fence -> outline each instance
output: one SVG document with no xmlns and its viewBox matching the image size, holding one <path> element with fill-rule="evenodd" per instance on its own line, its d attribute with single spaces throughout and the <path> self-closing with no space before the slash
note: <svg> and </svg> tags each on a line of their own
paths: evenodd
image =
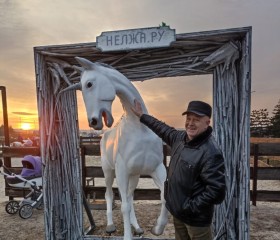
<svg viewBox="0 0 280 240">
<path fill-rule="evenodd" d="M 260 157 L 265 156 L 280 156 L 280 143 L 251 143 L 251 156 L 254 159 L 253 164 L 250 169 L 250 177 L 252 181 L 252 190 L 250 191 L 252 203 L 255 206 L 257 201 L 263 201 L 280 202 L 280 191 L 262 190 L 257 190 L 257 184 L 258 180 L 280 180 L 280 167 L 259 167 L 258 165 Z M 84 191 L 87 196 L 94 196 L 95 199 L 104 199 L 105 186 L 95 186 L 95 178 L 104 178 L 103 172 L 100 166 L 86 166 L 86 156 L 100 156 L 99 142 L 101 138 L 81 138 L 81 147 L 82 181 Z M 29 154 L 34 155 L 40 155 L 40 150 L 36 147 L 21 148 L 9 147 L 2 147 L 2 153 L 5 165 L 14 173 L 20 173 L 21 168 L 12 166 L 13 160 L 12 158 L 18 158 Z M 134 195 L 135 200 L 155 200 L 160 199 L 160 191 L 157 189 L 140 189 L 136 188 Z M 11 199 L 14 197 L 22 197 L 27 193 L 22 190 L 13 188 L 6 185 L 5 188 L 5 195 Z M 170 148 L 163 144 L 164 157 L 163 161 L 165 166 L 167 166 L 167 159 L 170 154 Z M 115 199 L 119 199 L 118 189 L 114 188 Z M 143 175 L 141 178 L 150 178 L 150 176 Z"/>
<path fill-rule="evenodd" d="M 253 143 L 255 144 L 251 144 L 250 155 L 253 156 L 253 165 L 250 169 L 250 177 L 252 180 L 252 185 L 251 196 L 252 204 L 256 206 L 256 202 L 259 201 L 280 202 L 280 187 L 279 191 L 263 190 L 257 190 L 257 184 L 258 180 L 280 180 L 280 167 L 258 167 L 259 159 L 262 155 L 267 157 L 272 156 L 280 156 L 280 143 L 257 143 L 259 144 Z"/>
<path fill-rule="evenodd" d="M 254 159 L 252 168 L 250 166 L 250 177 L 252 181 L 252 190 L 250 191 L 252 203 L 255 206 L 257 201 L 261 201 L 280 202 L 280 187 L 279 191 L 263 190 L 257 190 L 257 180 L 280 180 L 280 167 L 258 167 L 259 159 L 262 156 L 280 156 L 280 143 L 252 143 L 250 151 L 253 158 Z M 100 156 L 99 143 L 98 141 L 93 144 L 89 145 L 81 145 L 82 157 L 82 167 L 83 171 L 82 173 L 84 190 L 86 194 L 90 194 L 94 192 L 95 199 L 104 199 L 105 187 L 99 187 L 95 186 L 94 178 L 100 178 L 104 177 L 101 167 L 93 166 L 86 166 L 85 156 Z M 134 197 L 138 200 L 154 200 L 159 199 L 160 193 L 158 189 L 136 189 Z M 166 167 L 167 163 L 167 157 L 170 156 L 170 148 L 164 144 L 163 148 L 164 154 L 164 158 L 163 160 Z M 118 191 L 115 187 L 113 190 L 117 200 L 119 198 Z M 149 178 L 149 176 L 141 176 L 141 178 Z M 92 185 L 89 184 L 89 178 L 92 182 Z"/>
</svg>

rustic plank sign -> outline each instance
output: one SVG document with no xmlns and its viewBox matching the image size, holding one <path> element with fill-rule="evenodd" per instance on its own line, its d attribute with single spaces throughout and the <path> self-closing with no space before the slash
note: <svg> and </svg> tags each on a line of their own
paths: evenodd
<svg viewBox="0 0 280 240">
<path fill-rule="evenodd" d="M 153 48 L 168 47 L 175 39 L 175 30 L 168 27 L 158 27 L 156 28 L 145 28 L 126 30 L 116 31 L 104 32 L 96 38 L 97 40 L 97 48 L 103 52 L 110 51 L 129 50 L 136 49 Z"/>
</svg>

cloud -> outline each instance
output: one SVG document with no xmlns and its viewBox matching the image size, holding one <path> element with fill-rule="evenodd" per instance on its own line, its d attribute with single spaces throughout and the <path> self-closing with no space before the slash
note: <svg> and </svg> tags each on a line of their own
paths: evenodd
<svg viewBox="0 0 280 240">
<path fill-rule="evenodd" d="M 8 110 L 15 112 L 21 111 L 30 112 L 36 112 L 36 94 L 33 51 L 33 47 L 38 46 L 88 42 L 95 42 L 98 35 L 105 31 L 148 27 L 157 26 L 162 22 L 166 22 L 172 28 L 176 29 L 176 33 L 183 33 L 248 26 L 253 26 L 252 65 L 252 90 L 256 91 L 252 96 L 252 108 L 256 109 L 261 108 L 273 107 L 277 104 L 279 97 L 278 92 L 269 89 L 279 89 L 279 49 L 278 45 L 280 16 L 279 12 L 280 2 L 276 0 L 266 1 L 257 0 L 253 1 L 238 1 L 232 0 L 226 1 L 214 0 L 210 1 L 182 0 L 146 0 L 138 1 L 124 0 L 120 1 L 110 0 L 95 1 L 91 0 L 78 1 L 74 0 L 49 1 L 35 0 L 0 1 L 0 84 L 6 86 L 8 99 Z M 206 77 L 210 81 L 204 80 L 204 76 L 183 78 L 171 78 L 160 81 L 156 79 L 142 83 L 136 83 L 151 113 L 156 116 L 168 119 L 172 118 L 171 123 L 175 123 L 182 110 L 190 99 L 199 99 L 212 103 L 211 77 Z M 122 109 L 116 102 L 113 107 L 117 115 L 121 115 Z M 80 103 L 79 108 L 83 108 Z"/>
<path fill-rule="evenodd" d="M 142 82 L 134 82 L 134 84 L 139 91 L 143 98 L 148 108 L 150 114 L 160 118 L 168 123 L 172 125 L 178 125 L 178 120 L 180 123 L 180 127 L 183 127 L 183 123 L 181 120 L 181 114 L 185 109 L 189 101 L 196 100 L 202 100 L 208 102 L 212 105 L 212 75 L 202 75 L 200 76 L 194 76 L 178 77 L 168 78 L 154 79 Z"/>
<path fill-rule="evenodd" d="M 13 114 L 20 115 L 28 116 L 31 115 L 36 115 L 34 113 L 22 112 L 12 112 Z"/>
</svg>

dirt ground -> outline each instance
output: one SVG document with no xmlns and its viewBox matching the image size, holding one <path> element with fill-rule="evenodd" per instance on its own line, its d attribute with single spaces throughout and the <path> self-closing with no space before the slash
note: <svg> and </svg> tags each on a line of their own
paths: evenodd
<svg viewBox="0 0 280 240">
<path fill-rule="evenodd" d="M 37 240 L 44 239 L 44 223 L 43 210 L 34 210 L 32 217 L 26 220 L 20 218 L 19 214 L 12 215 L 6 214 L 5 207 L 9 199 L 4 194 L 4 180 L 3 176 L 0 176 L 0 240 L 31 240 L 35 239 Z M 257 206 L 251 206 L 251 222 L 250 226 L 251 232 L 251 240 L 280 240 L 280 203 L 261 202 L 257 202 Z M 151 234 L 150 230 L 155 220 L 160 208 L 160 204 L 156 201 L 136 201 L 135 208 L 139 223 L 144 230 L 144 237 L 156 238 Z M 105 236 L 106 214 L 105 210 L 94 210 L 93 214 L 97 226 L 94 234 L 101 236 Z M 117 201 L 115 211 L 115 222 L 118 228 L 116 235 L 120 236 L 122 233 L 122 219 L 120 211 L 120 205 Z M 164 235 L 160 236 L 160 238 L 174 238 L 174 231 L 171 218 L 169 215 L 169 222 L 165 230 Z M 280 181 L 266 181 L 265 185 L 272 189 L 280 189 Z"/>
</svg>

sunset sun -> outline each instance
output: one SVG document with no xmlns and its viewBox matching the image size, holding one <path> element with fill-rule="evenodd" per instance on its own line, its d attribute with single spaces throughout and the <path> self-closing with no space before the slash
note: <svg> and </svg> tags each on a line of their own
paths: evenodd
<svg viewBox="0 0 280 240">
<path fill-rule="evenodd" d="M 21 129 L 25 130 L 29 130 L 33 128 L 32 127 L 30 123 L 22 123 L 21 125 Z"/>
</svg>

